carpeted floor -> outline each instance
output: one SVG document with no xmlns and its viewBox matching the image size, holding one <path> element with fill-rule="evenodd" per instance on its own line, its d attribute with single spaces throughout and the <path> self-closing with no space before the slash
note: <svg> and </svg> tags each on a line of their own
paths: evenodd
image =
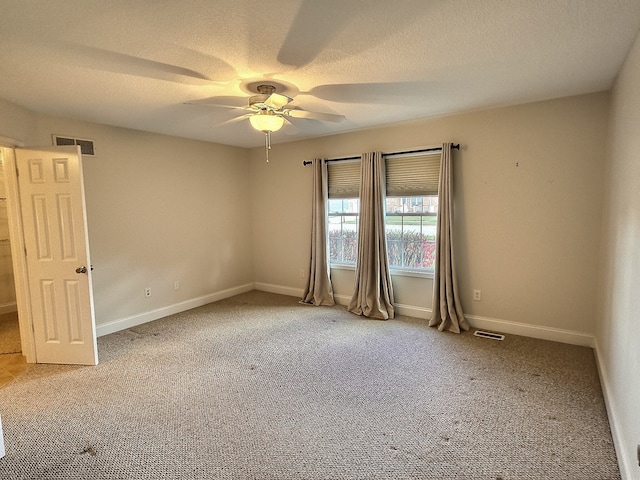
<svg viewBox="0 0 640 480">
<path fill-rule="evenodd" d="M 593 354 L 591 349 L 513 336 L 501 341 L 438 332 L 423 321 L 404 317 L 385 322 L 363 319 L 338 308 L 300 306 L 295 298 L 259 292 L 251 292 L 98 339 L 100 366 L 86 367 L 36 365 L 0 392 L 0 409 L 5 436 L 6 456 L 0 463 L 0 478 L 19 479 L 515 479 L 607 480 L 620 478 Z"/>
<path fill-rule="evenodd" d="M 17 312 L 0 314 L 0 354 L 6 354 L 21 353 L 21 348 L 20 335 L 18 321 Z"/>
</svg>

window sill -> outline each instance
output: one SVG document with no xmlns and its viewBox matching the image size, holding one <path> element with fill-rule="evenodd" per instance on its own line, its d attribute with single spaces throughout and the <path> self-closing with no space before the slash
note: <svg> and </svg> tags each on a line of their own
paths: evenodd
<svg viewBox="0 0 640 480">
<path fill-rule="evenodd" d="M 434 279 L 434 272 L 426 271 L 418 271 L 414 270 L 404 269 L 391 268 L 390 271 L 391 276 L 409 277 L 417 278 Z M 355 265 L 349 264 L 330 264 L 330 269 L 355 271 Z"/>
<path fill-rule="evenodd" d="M 331 263 L 330 265 L 330 269 L 342 270 L 346 270 L 355 271 L 355 265 L 351 264 L 347 264 Z"/>
<path fill-rule="evenodd" d="M 430 271 L 421 271 L 405 269 L 390 268 L 390 272 L 391 276 L 413 277 L 416 278 L 427 278 L 431 279 L 434 278 L 434 272 Z"/>
</svg>

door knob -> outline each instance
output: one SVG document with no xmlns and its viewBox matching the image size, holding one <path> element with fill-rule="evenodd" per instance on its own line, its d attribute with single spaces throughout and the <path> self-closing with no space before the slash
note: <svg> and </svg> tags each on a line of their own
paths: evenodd
<svg viewBox="0 0 640 480">
<path fill-rule="evenodd" d="M 87 273 L 87 269 L 86 266 L 82 266 L 75 269 L 76 273 L 80 274 L 85 273 Z"/>
</svg>

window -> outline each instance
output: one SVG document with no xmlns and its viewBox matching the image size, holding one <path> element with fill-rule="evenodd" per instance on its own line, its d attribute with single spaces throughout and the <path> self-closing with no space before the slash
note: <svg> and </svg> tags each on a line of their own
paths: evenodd
<svg viewBox="0 0 640 480">
<path fill-rule="evenodd" d="M 390 268 L 410 270 L 433 270 L 435 263 L 435 243 L 437 216 L 437 206 L 438 200 L 437 196 L 423 196 L 419 197 L 386 197 L 386 233 L 388 257 Z"/>
<path fill-rule="evenodd" d="M 416 154 L 402 154 L 386 156 L 386 232 L 389 263 L 391 269 L 427 273 L 433 272 L 435 264 L 435 243 L 438 206 L 438 185 L 440 162 L 440 153 L 423 153 Z M 328 223 L 330 264 L 335 265 L 355 265 L 357 256 L 359 200 L 360 161 L 330 162 L 328 166 Z"/>
<path fill-rule="evenodd" d="M 328 163 L 328 226 L 330 263 L 336 265 L 356 265 L 358 237 L 357 237 L 359 206 L 360 160 Z"/>
<path fill-rule="evenodd" d="M 334 264 L 356 264 L 358 240 L 358 230 L 359 198 L 349 198 L 345 199 L 329 199 L 328 223 L 329 241 L 330 262 Z"/>
<path fill-rule="evenodd" d="M 391 269 L 428 273 L 433 272 L 435 264 L 435 245 L 438 205 L 438 185 L 441 153 L 424 152 L 416 154 L 403 154 L 386 156 L 386 234 L 389 265 Z"/>
</svg>

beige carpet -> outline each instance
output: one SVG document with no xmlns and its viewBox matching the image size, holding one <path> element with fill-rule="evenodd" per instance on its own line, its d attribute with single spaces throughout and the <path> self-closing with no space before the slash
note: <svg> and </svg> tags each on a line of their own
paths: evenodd
<svg viewBox="0 0 640 480">
<path fill-rule="evenodd" d="M 21 346 L 17 312 L 12 312 L 14 313 L 0 314 L 0 354 L 6 354 L 21 353 Z"/>
<path fill-rule="evenodd" d="M 362 319 L 337 308 L 301 306 L 296 298 L 252 292 L 98 339 L 101 364 L 96 367 L 36 366 L 0 392 L 0 403 L 7 455 L 0 463 L 0 478 L 14 479 L 532 479 L 603 480 L 620 479 L 593 354 L 591 349 L 513 336 L 500 341 L 437 332 L 422 321 L 403 317 L 387 322 Z"/>
</svg>

